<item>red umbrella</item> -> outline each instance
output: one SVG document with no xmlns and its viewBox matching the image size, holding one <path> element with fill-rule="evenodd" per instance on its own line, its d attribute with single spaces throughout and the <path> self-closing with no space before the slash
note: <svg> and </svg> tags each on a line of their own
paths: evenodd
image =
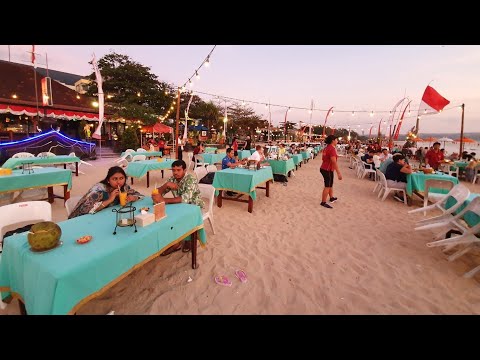
<svg viewBox="0 0 480 360">
<path fill-rule="evenodd" d="M 142 126 L 142 130 L 143 130 L 146 132 L 167 133 L 173 133 L 173 128 L 165 125 L 161 123 L 156 123 L 153 127 L 151 126 Z"/>
<path fill-rule="evenodd" d="M 464 143 L 473 143 L 477 142 L 477 141 L 467 137 L 463 137 L 463 144 Z M 462 141 L 462 139 L 460 138 L 454 140 L 455 142 L 459 142 Z"/>
</svg>

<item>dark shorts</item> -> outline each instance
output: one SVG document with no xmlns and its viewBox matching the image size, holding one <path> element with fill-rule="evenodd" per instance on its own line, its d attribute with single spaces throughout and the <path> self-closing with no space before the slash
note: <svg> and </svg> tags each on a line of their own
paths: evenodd
<svg viewBox="0 0 480 360">
<path fill-rule="evenodd" d="M 237 157 L 238 155 L 238 151 L 234 151 L 234 156 Z"/>
<path fill-rule="evenodd" d="M 326 187 L 333 187 L 334 173 L 333 171 L 329 171 L 322 169 L 320 169 L 320 171 L 324 179 L 325 188 Z"/>
</svg>

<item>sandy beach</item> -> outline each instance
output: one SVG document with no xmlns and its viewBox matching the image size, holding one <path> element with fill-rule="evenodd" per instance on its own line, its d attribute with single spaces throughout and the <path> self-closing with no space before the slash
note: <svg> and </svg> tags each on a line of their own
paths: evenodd
<svg viewBox="0 0 480 360">
<path fill-rule="evenodd" d="M 462 278 L 463 273 L 480 263 L 480 251 L 474 250 L 453 262 L 448 262 L 440 248 L 427 248 L 425 244 L 431 240 L 434 233 L 429 231 L 415 232 L 412 227 L 417 219 L 424 218 L 422 214 L 406 214 L 412 208 L 395 201 L 391 195 L 382 203 L 372 191 L 375 183 L 367 179 L 359 180 L 349 168 L 347 158 L 340 158 L 340 167 L 344 178 L 341 182 L 335 177 L 334 191 L 339 200 L 333 205 L 334 209 L 325 209 L 319 205 L 324 182 L 319 171 L 321 160 L 320 156 L 301 167 L 285 186 L 277 182 L 272 185 L 269 199 L 263 190 L 258 191 L 253 213 L 247 213 L 247 204 L 227 201 L 222 208 L 214 207 L 216 235 L 212 234 L 210 225 L 206 222 L 207 246 L 198 250 L 198 270 L 191 269 L 191 253 L 176 252 L 166 257 L 157 257 L 81 308 L 78 314 L 105 314 L 112 310 L 117 314 L 327 314 L 480 314 L 480 298 L 479 275 L 471 279 Z M 73 176 L 72 196 L 82 195 L 96 182 L 105 177 L 108 167 L 113 166 L 113 159 L 100 159 L 91 162 L 95 167 L 81 167 L 87 175 Z M 154 182 L 162 185 L 161 173 L 157 171 L 151 174 L 151 187 L 146 189 L 146 178 L 135 181 L 134 188 L 144 194 L 150 194 Z M 58 222 L 68 218 L 62 200 L 56 199 L 53 205 L 53 220 Z M 215 275 L 227 275 L 234 284 L 230 287 L 219 286 L 214 281 Z M 234 275 L 235 269 L 243 269 L 248 276 L 248 282 L 242 284 Z M 20 314 L 16 299 L 1 314 Z M 479 186 L 462 181 L 473 192 L 479 192 Z M 422 203 L 417 197 L 412 206 L 417 207 Z"/>
</svg>

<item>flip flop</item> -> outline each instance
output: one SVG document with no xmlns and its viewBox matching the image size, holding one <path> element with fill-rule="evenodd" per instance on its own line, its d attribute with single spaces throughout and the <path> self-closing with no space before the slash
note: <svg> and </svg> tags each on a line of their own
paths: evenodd
<svg viewBox="0 0 480 360">
<path fill-rule="evenodd" d="M 217 276 L 215 277 L 215 281 L 218 285 L 227 286 L 229 287 L 232 286 L 232 283 L 226 276 L 222 275 L 221 276 Z"/>
<path fill-rule="evenodd" d="M 164 252 L 159 255 L 161 256 L 165 256 L 169 255 L 174 252 L 176 252 L 182 249 L 182 248 L 181 244 L 176 244 L 178 245 L 174 245 L 165 250 Z"/>
<path fill-rule="evenodd" d="M 238 269 L 240 270 L 236 270 L 235 273 L 236 277 L 243 283 L 246 283 L 248 281 L 246 273 L 242 270 Z"/>
</svg>

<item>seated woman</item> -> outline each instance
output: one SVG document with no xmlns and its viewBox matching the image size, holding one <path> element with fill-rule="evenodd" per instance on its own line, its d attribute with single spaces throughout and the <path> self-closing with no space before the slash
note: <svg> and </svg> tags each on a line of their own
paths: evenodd
<svg viewBox="0 0 480 360">
<path fill-rule="evenodd" d="M 127 203 L 142 199 L 144 196 L 138 192 L 130 188 L 128 184 L 126 184 L 127 176 L 123 169 L 117 165 L 109 169 L 105 179 L 94 185 L 87 192 L 79 201 L 69 216 L 69 219 L 86 214 L 93 214 L 105 208 L 119 204 L 119 192 L 127 192 Z"/>
<path fill-rule="evenodd" d="M 203 154 L 205 152 L 204 147 L 202 142 L 199 142 L 197 146 L 194 148 L 193 153 L 192 161 L 196 162 L 195 158 L 195 155 L 199 154 Z"/>
</svg>

